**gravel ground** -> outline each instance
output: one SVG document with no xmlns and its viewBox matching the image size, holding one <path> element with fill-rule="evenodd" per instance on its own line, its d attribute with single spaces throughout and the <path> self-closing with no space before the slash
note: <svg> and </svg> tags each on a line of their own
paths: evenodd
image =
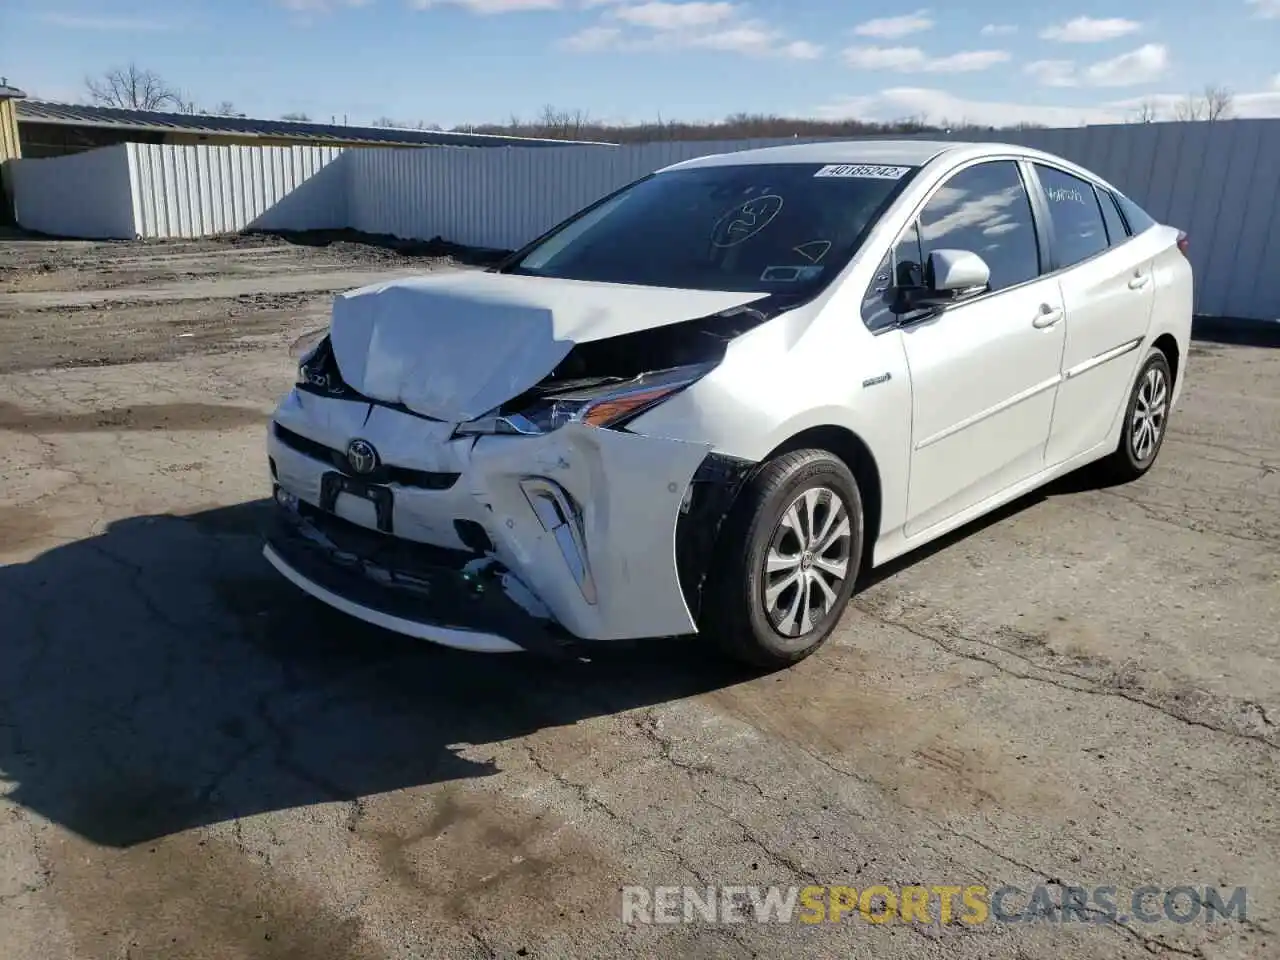
<svg viewBox="0 0 1280 960">
<path fill-rule="evenodd" d="M 0 955 L 9 960 L 108 958 L 712 957 L 1263 958 L 1280 956 L 1280 633 L 1280 354 L 1270 347 L 1198 342 L 1189 361 L 1185 396 L 1156 469 L 1131 486 L 1099 490 L 1073 477 L 874 575 L 824 652 L 785 673 L 760 678 L 730 668 L 690 641 L 650 641 L 605 648 L 585 663 L 463 655 L 386 634 L 327 611 L 278 578 L 260 557 L 256 530 L 264 509 L 263 424 L 291 374 L 290 343 L 322 322 L 329 292 L 370 276 L 459 266 L 458 261 L 338 241 L 325 245 L 260 238 L 156 244 L 0 240 L 0 739 Z M 1118 887 L 1120 904 L 1139 886 L 1247 887 L 1247 919 L 1183 924 L 1084 915 L 1089 922 L 950 924 L 871 924 L 856 914 L 841 924 L 622 924 L 620 888 L 624 885 L 942 885 Z"/>
</svg>

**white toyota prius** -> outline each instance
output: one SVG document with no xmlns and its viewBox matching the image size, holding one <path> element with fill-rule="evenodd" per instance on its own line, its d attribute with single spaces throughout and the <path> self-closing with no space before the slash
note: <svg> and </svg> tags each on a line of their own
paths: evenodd
<svg viewBox="0 0 1280 960">
<path fill-rule="evenodd" d="M 264 554 L 286 579 L 339 611 L 397 632 L 473 651 L 563 650 L 568 643 L 703 634 L 748 663 L 775 668 L 810 655 L 832 632 L 862 573 L 916 548 L 1065 473 L 1092 463 L 1118 481 L 1140 477 L 1156 459 L 1186 376 L 1193 281 L 1183 233 L 1157 222 L 1111 184 L 1065 159 L 1017 146 L 907 140 L 803 144 L 704 157 L 659 170 L 588 207 L 496 266 L 381 283 L 336 296 L 328 331 L 305 354 L 268 430 L 269 465 L 278 507 Z"/>
</svg>

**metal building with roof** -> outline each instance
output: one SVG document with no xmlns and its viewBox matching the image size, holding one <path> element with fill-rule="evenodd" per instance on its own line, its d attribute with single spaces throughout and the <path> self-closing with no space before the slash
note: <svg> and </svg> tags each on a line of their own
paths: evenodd
<svg viewBox="0 0 1280 960">
<path fill-rule="evenodd" d="M 253 118 L 238 116 L 198 115 L 26 100 L 13 100 L 21 143 L 21 155 L 29 158 L 57 156 L 124 142 L 146 143 L 277 146 L 302 145 L 355 147 L 500 146 L 543 147 L 588 144 L 592 141 L 574 141 L 440 131 Z"/>
</svg>

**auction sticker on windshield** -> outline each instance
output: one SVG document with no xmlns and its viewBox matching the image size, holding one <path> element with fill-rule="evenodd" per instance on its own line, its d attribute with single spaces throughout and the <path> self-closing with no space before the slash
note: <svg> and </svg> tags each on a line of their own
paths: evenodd
<svg viewBox="0 0 1280 960">
<path fill-rule="evenodd" d="M 897 180 L 909 172 L 910 167 L 860 164 L 837 164 L 824 166 L 815 173 L 814 177 L 835 177 Z"/>
</svg>

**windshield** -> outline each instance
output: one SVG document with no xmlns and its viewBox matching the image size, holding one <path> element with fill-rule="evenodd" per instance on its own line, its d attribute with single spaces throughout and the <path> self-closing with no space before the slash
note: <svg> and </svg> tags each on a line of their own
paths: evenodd
<svg viewBox="0 0 1280 960">
<path fill-rule="evenodd" d="M 870 227 L 914 168 L 851 164 L 745 164 L 673 170 L 639 181 L 553 232 L 506 269 L 510 272 L 566 279 L 694 289 L 774 293 L 800 292 L 824 285 L 850 260 Z"/>
</svg>

